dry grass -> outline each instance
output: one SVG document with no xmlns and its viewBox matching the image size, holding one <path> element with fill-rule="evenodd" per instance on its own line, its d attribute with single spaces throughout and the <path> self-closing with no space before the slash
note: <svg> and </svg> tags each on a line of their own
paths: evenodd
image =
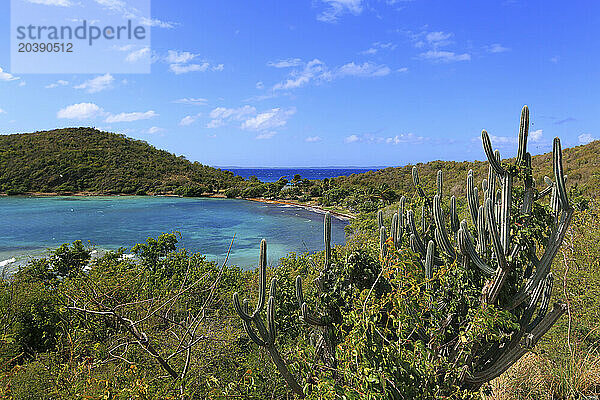
<svg viewBox="0 0 600 400">
<path fill-rule="evenodd" d="M 486 397 L 486 400 L 504 400 L 527 399 L 551 400 L 560 399 L 598 399 L 597 395 L 600 393 L 600 354 L 596 352 L 582 353 L 575 350 L 574 357 L 564 360 L 557 361 L 548 359 L 543 356 L 532 353 L 526 355 L 503 375 L 491 382 L 492 388 L 492 394 Z"/>
</svg>

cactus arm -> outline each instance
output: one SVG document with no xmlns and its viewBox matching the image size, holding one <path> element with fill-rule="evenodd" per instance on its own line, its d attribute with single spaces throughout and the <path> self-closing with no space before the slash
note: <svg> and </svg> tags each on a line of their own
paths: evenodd
<svg viewBox="0 0 600 400">
<path fill-rule="evenodd" d="M 458 241 L 461 252 L 464 256 L 468 256 L 472 260 L 476 266 L 482 270 L 486 275 L 490 276 L 494 274 L 494 269 L 492 268 L 480 258 L 475 249 L 472 243 L 469 231 L 468 230 L 466 220 L 461 221 L 461 227 L 458 234 Z"/>
<path fill-rule="evenodd" d="M 383 212 L 382 210 L 378 210 L 377 215 L 378 228 L 380 229 L 383 225 L 384 226 Z"/>
<path fill-rule="evenodd" d="M 571 208 L 570 204 L 569 204 L 565 185 L 566 175 L 565 177 L 562 162 L 562 151 L 561 146 L 560 139 L 556 137 L 553 143 L 553 163 L 555 176 L 555 180 L 557 185 L 557 193 L 559 200 L 561 209 L 566 210 L 570 210 Z"/>
<path fill-rule="evenodd" d="M 486 226 L 492 240 L 493 249 L 501 269 L 507 269 L 508 266 L 506 260 L 502 247 L 499 234 L 498 233 L 493 211 L 491 199 L 487 199 L 485 203 L 485 207 Z"/>
<path fill-rule="evenodd" d="M 448 235 L 446 230 L 443 211 L 441 207 L 441 202 L 440 197 L 437 193 L 434 197 L 433 205 L 434 203 L 433 210 L 434 218 L 436 226 L 436 241 L 438 241 L 438 245 L 452 258 L 456 258 L 456 252 L 452 244 L 448 238 Z"/>
<path fill-rule="evenodd" d="M 304 391 L 297 382 L 295 378 L 291 373 L 288 368 L 286 362 L 282 359 L 280 354 L 275 346 L 267 346 L 266 348 L 269 352 L 272 360 L 288 385 L 297 396 L 301 398 L 305 397 Z"/>
<path fill-rule="evenodd" d="M 503 177 L 507 171 L 502 167 L 493 150 L 492 149 L 491 142 L 487 131 L 483 130 L 481 134 L 484 151 L 489 162 L 494 171 L 498 176 Z"/>
<path fill-rule="evenodd" d="M 382 259 L 386 257 L 387 253 L 386 245 L 387 235 L 385 226 L 380 227 L 380 256 Z"/>
<path fill-rule="evenodd" d="M 478 211 L 477 228 L 478 239 L 477 242 L 477 252 L 483 255 L 487 254 L 487 232 L 485 226 L 485 220 L 484 205 L 480 206 Z M 466 229 L 466 220 L 465 222 L 465 231 Z"/>
<path fill-rule="evenodd" d="M 405 219 L 405 198 L 403 195 L 400 199 L 398 210 L 398 232 L 397 236 L 400 241 L 401 241 L 404 233 L 404 228 L 406 224 Z"/>
<path fill-rule="evenodd" d="M 474 388 L 478 388 L 483 384 L 499 376 L 503 373 L 513 364 L 527 352 L 529 348 L 535 345 L 541 338 L 554 324 L 562 315 L 566 310 L 566 304 L 559 303 L 554 305 L 553 310 L 545 316 L 541 323 L 529 334 L 526 343 L 526 347 L 519 345 L 513 347 L 505 353 L 494 363 L 490 367 L 476 373 L 471 376 L 465 376 L 464 383 Z"/>
<path fill-rule="evenodd" d="M 438 170 L 437 175 L 437 194 L 441 199 L 443 192 L 443 174 L 441 170 Z"/>
<path fill-rule="evenodd" d="M 234 307 L 236 311 L 242 319 L 245 322 L 249 322 L 251 321 L 253 317 L 246 312 L 246 308 L 244 305 L 244 307 L 240 304 L 238 292 L 233 293 L 233 301 Z M 247 303 L 247 301 L 244 302 Z"/>
<path fill-rule="evenodd" d="M 425 248 L 417 230 L 414 219 L 414 213 L 412 210 L 408 210 L 407 214 L 408 226 L 411 233 L 411 243 L 415 242 L 414 243 L 417 252 L 425 256 L 426 252 Z"/>
<path fill-rule="evenodd" d="M 552 293 L 553 281 L 553 276 L 550 272 L 546 278 L 544 284 L 542 299 L 537 316 L 528 326 L 528 331 L 531 332 L 543 319 L 546 315 L 548 309 L 550 298 Z"/>
<path fill-rule="evenodd" d="M 467 176 L 467 186 L 466 190 L 467 192 L 467 203 L 472 222 L 475 226 L 477 224 L 477 220 L 478 204 L 476 200 L 474 183 L 473 170 L 469 170 Z"/>
<path fill-rule="evenodd" d="M 267 308 L 267 319 L 269 335 L 268 336 L 269 339 L 268 344 L 270 345 L 274 345 L 277 332 L 275 321 L 275 312 L 274 301 L 275 301 L 274 297 L 270 297 L 268 301 Z M 275 277 L 274 279 L 273 283 L 275 281 Z"/>
<path fill-rule="evenodd" d="M 252 316 L 254 317 L 259 315 L 262 311 L 264 307 L 266 295 L 266 277 L 267 255 L 267 249 L 266 240 L 262 239 L 260 246 L 259 269 L 259 298 L 254 312 Z"/>
<path fill-rule="evenodd" d="M 398 231 L 398 214 L 394 213 L 392 220 L 391 229 L 392 239 L 393 243 L 396 248 L 399 248 L 399 244 Z"/>
<path fill-rule="evenodd" d="M 428 243 L 426 256 L 425 261 L 425 266 L 426 288 L 428 291 L 432 289 L 432 285 L 431 281 L 433 277 L 433 271 L 432 273 L 434 255 L 435 251 L 435 244 L 431 239 Z"/>
<path fill-rule="evenodd" d="M 456 198 L 454 195 L 451 197 L 450 204 L 450 224 L 452 232 L 456 234 L 458 231 L 460 227 L 460 225 L 457 212 L 456 202 Z"/>
<path fill-rule="evenodd" d="M 326 212 L 324 219 L 324 234 L 325 256 L 325 266 L 328 267 L 331 262 L 331 212 Z"/>
<path fill-rule="evenodd" d="M 513 178 L 512 174 L 506 173 L 502 180 L 502 196 L 500 214 L 500 237 L 503 250 L 506 256 L 508 254 L 510 242 L 510 216 L 512 201 L 512 196 Z"/>
<path fill-rule="evenodd" d="M 518 140 L 518 149 L 516 161 L 516 164 L 519 165 L 523 162 L 527 151 L 527 144 L 529 125 L 529 108 L 525 105 L 522 109 L 520 121 L 519 133 Z"/>
<path fill-rule="evenodd" d="M 521 208 L 521 212 L 524 214 L 529 214 L 532 208 L 534 197 L 534 193 L 533 189 L 534 183 L 533 178 L 529 176 L 525 180 L 525 187 L 523 200 Z M 525 167 L 529 170 L 531 170 L 531 155 L 528 151 L 525 155 L 524 161 Z"/>
</svg>

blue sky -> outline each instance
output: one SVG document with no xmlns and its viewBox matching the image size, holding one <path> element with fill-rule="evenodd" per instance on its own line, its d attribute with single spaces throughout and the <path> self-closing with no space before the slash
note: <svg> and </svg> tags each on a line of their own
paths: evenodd
<svg viewBox="0 0 600 400">
<path fill-rule="evenodd" d="M 10 71 L 10 18 L 8 0 L 0 5 L 0 134 L 15 133 L 78 126 L 92 126 L 136 138 L 196 161 L 215 166 L 392 166 L 438 159 L 463 161 L 484 158 L 478 134 L 486 128 L 503 156 L 514 156 L 520 108 L 527 103 L 531 110 L 530 152 L 549 152 L 553 136 L 560 136 L 567 148 L 600 138 L 600 43 L 597 34 L 600 23 L 600 3 L 591 1 L 471 1 L 381 0 L 213 1 L 153 0 L 152 5 L 152 48 L 122 51 L 113 57 L 135 57 L 138 50 L 152 58 L 151 74 L 17 74 Z M 36 3 L 38 7 L 70 9 L 75 19 L 88 2 L 117 7 L 122 0 L 18 0 Z"/>
</svg>

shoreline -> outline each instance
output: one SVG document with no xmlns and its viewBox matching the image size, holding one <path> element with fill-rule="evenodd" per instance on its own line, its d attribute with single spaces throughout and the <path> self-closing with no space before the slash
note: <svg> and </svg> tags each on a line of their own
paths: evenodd
<svg viewBox="0 0 600 400">
<path fill-rule="evenodd" d="M 275 204 L 290 205 L 302 208 L 316 213 L 323 214 L 329 212 L 333 216 L 339 219 L 347 221 L 357 218 L 354 215 L 328 210 L 319 206 L 313 205 L 309 205 L 295 202 L 287 200 L 275 200 L 259 198 L 245 198 L 244 200 L 257 202 L 271 204 Z"/>
<path fill-rule="evenodd" d="M 41 197 L 122 197 L 169 197 L 192 198 L 211 198 L 228 199 L 223 193 L 213 194 L 207 194 L 202 196 L 190 197 L 186 197 L 174 194 L 148 194 L 144 195 L 126 194 L 107 194 L 91 192 L 63 193 L 47 192 L 49 193 L 39 192 L 29 192 L 18 196 Z M 289 205 L 299 207 L 315 213 L 323 214 L 330 212 L 332 216 L 345 221 L 349 221 L 357 217 L 351 214 L 328 210 L 320 206 L 316 205 L 303 204 L 289 200 L 278 200 L 259 198 L 244 198 L 238 197 L 238 199 L 269 204 L 276 204 Z M 0 197 L 13 197 L 6 194 L 2 193 Z"/>
</svg>

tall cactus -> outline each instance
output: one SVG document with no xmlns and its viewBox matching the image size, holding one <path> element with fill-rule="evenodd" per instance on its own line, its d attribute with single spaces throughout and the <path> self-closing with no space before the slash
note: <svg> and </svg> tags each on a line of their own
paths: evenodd
<svg viewBox="0 0 600 400">
<path fill-rule="evenodd" d="M 565 311 L 566 305 L 558 302 L 549 310 L 553 281 L 550 268 L 567 231 L 574 211 L 567 198 L 560 140 L 555 137 L 553 147 L 553 179 L 545 178 L 547 188 L 536 191 L 531 169 L 531 156 L 527 149 L 530 110 L 524 105 L 521 114 L 516 161 L 512 166 L 502 162 L 498 150 L 493 150 L 489 135 L 485 130 L 481 133 L 483 147 L 489 163 L 488 173 L 478 189 L 472 169 L 468 172 L 466 183 L 466 203 L 471 224 L 458 218 L 456 198 L 452 195 L 448 213 L 443 208 L 443 173 L 438 170 L 435 196 L 429 197 L 421 186 L 417 167 L 412 168 L 413 183 L 423 204 L 419 231 L 413 210 L 405 210 L 405 197 L 401 198 L 397 213 L 393 215 L 389 233 L 395 248 L 408 245 L 421 260 L 424 270 L 426 293 L 438 307 L 423 324 L 433 323 L 431 332 L 451 332 L 445 340 L 429 334 L 422 326 L 414 328 L 415 337 L 426 342 L 430 359 L 444 358 L 451 370 L 435 375 L 439 377 L 458 366 L 462 372 L 457 383 L 464 388 L 476 389 L 503 373 L 539 341 Z M 276 333 L 274 307 L 276 281 L 272 280 L 267 309 L 267 327 L 260 316 L 266 300 L 266 244 L 261 242 L 259 298 L 255 311 L 250 313 L 247 300 L 241 305 L 236 292 L 234 304 L 248 334 L 253 341 L 266 348 L 288 384 L 298 396 L 305 396 L 274 346 Z M 300 276 L 296 281 L 296 293 L 303 321 L 312 326 L 319 335 L 317 350 L 321 364 L 329 371 L 337 371 L 332 310 L 312 311 L 305 300 Z M 462 314 L 463 321 L 456 324 L 455 313 L 449 312 L 439 320 L 434 316 L 452 306 L 452 299 L 446 297 L 434 300 L 445 289 L 436 282 L 438 265 L 462 267 L 469 284 L 481 285 L 481 297 L 470 295 Z M 532 210 L 549 193 L 554 222 L 541 257 L 537 258 L 535 249 L 522 249 L 517 234 L 533 221 Z M 478 337 L 481 327 L 470 319 L 473 303 L 483 312 L 496 310 L 512 314 L 516 326 L 505 341 Z M 331 216 L 327 214 L 324 221 L 325 260 L 322 275 L 315 280 L 318 292 L 328 291 L 327 278 L 339 272 L 331 262 Z M 380 210 L 377 215 L 382 263 L 389 257 L 388 232 Z M 514 181 L 522 181 L 523 191 L 513 191 Z M 476 337 L 472 340 L 458 340 L 463 338 Z M 520 224 L 513 223 L 518 216 Z"/>
<path fill-rule="evenodd" d="M 263 239 L 260 245 L 259 270 L 259 296 L 257 304 L 253 312 L 250 312 L 249 301 L 247 298 L 240 304 L 238 292 L 233 293 L 233 303 L 236 311 L 240 317 L 246 332 L 253 342 L 260 346 L 265 348 L 269 353 L 272 360 L 288 385 L 298 397 L 304 397 L 304 392 L 294 377 L 289 370 L 286 363 L 282 358 L 275 344 L 275 340 L 277 334 L 275 316 L 275 299 L 277 279 L 272 278 L 267 303 L 267 326 L 263 320 L 261 314 L 264 309 L 266 294 L 267 242 Z M 256 326 L 256 331 L 254 330 L 252 325 Z"/>
<path fill-rule="evenodd" d="M 332 324 L 335 320 L 332 316 L 327 314 L 326 310 L 319 312 L 312 311 L 309 307 L 305 300 L 302 285 L 302 279 L 299 275 L 296 279 L 296 295 L 301 313 L 301 319 L 315 329 L 317 339 L 315 343 L 317 354 L 323 363 L 333 370 L 337 367 L 337 360 L 335 356 L 334 332 Z M 324 218 L 324 248 L 325 257 L 322 274 L 314 282 L 318 293 L 322 294 L 327 284 L 327 272 L 336 268 L 331 259 L 331 215 L 328 211 Z"/>
<path fill-rule="evenodd" d="M 499 151 L 493 150 L 489 135 L 484 129 L 481 134 L 483 147 L 490 166 L 487 178 L 482 181 L 480 198 L 472 170 L 468 171 L 466 185 L 466 202 L 475 237 L 471 233 L 468 223 L 463 219 L 459 224 L 456 214 L 456 201 L 453 197 L 450 202 L 449 232 L 446 226 L 446 216 L 442 208 L 443 180 L 442 171 L 437 172 L 437 193 L 432 200 L 426 196 L 420 182 L 417 168 L 413 167 L 412 174 L 417 193 L 422 198 L 425 205 L 431 205 L 435 226 L 434 237 L 430 238 L 425 230 L 419 232 L 414 221 L 414 211 L 407 210 L 407 224 L 410 234 L 409 246 L 423 257 L 428 287 L 436 246 L 448 260 L 458 259 L 468 268 L 472 265 L 478 269 L 487 280 L 482 293 L 482 308 L 492 304 L 501 309 L 516 312 L 520 317 L 518 331 L 514 332 L 509 343 L 496 345 L 481 355 L 476 351 L 468 357 L 468 371 L 464 374 L 462 384 L 474 388 L 498 376 L 514 363 L 546 333 L 567 308 L 564 304 L 558 303 L 548 312 L 552 285 L 551 264 L 558 251 L 572 218 L 573 209 L 569 203 L 565 186 L 566 177 L 563 171 L 561 141 L 555 137 L 553 147 L 553 163 L 554 179 L 546 178 L 547 188 L 535 193 L 531 167 L 531 156 L 527 149 L 529 122 L 529 108 L 524 106 L 521 113 L 516 161 L 513 165 L 502 164 Z M 500 300 L 500 294 L 505 286 L 508 275 L 515 269 L 518 255 L 521 251 L 520 245 L 513 238 L 515 232 L 511 231 L 511 221 L 514 203 L 513 186 L 516 179 L 524 181 L 519 215 L 527 217 L 531 213 L 533 202 L 551 193 L 550 205 L 554 214 L 555 222 L 541 259 L 531 254 L 523 276 L 522 287 L 508 300 Z"/>
</svg>

